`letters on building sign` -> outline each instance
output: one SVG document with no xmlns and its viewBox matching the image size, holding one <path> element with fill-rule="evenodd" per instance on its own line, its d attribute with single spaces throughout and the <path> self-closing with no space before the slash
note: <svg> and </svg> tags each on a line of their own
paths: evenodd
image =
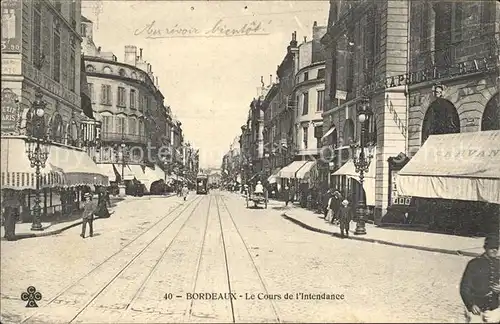
<svg viewBox="0 0 500 324">
<path fill-rule="evenodd" d="M 1 96 L 1 132 L 11 132 L 16 131 L 17 124 L 19 117 L 19 107 L 16 101 L 18 96 L 14 93 L 13 93 L 11 89 L 5 88 L 7 89 L 2 89 Z"/>
<path fill-rule="evenodd" d="M 444 158 L 460 158 L 458 157 L 467 158 L 492 157 L 500 157 L 500 149 L 481 150 L 471 149 L 465 149 L 467 150 L 447 151 L 445 152 L 437 151 L 435 155 Z"/>
<path fill-rule="evenodd" d="M 391 171 L 391 185 L 392 183 L 391 190 L 391 205 L 410 205 L 411 199 L 411 197 L 407 196 L 400 196 L 397 191 L 396 178 L 397 173 L 398 175 L 398 171 Z"/>
<path fill-rule="evenodd" d="M 497 55 L 468 61 L 445 67 L 433 67 L 419 71 L 399 75 L 390 77 L 376 81 L 360 89 L 358 95 L 365 94 L 388 88 L 392 88 L 402 86 L 409 85 L 446 78 L 480 72 L 486 72 L 495 68 L 500 55 Z"/>
</svg>

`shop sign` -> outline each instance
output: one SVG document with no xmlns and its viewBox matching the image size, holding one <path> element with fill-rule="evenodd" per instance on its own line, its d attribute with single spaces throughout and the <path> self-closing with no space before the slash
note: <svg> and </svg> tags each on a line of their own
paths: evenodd
<svg viewBox="0 0 500 324">
<path fill-rule="evenodd" d="M 60 98 L 61 98 L 71 103 L 76 106 L 81 106 L 80 97 L 73 92 L 69 90 L 64 87 L 59 83 L 51 79 L 32 65 L 26 62 L 23 62 L 23 75 L 31 80 L 36 84 Z"/>
<path fill-rule="evenodd" d="M 476 73 L 492 71 L 497 65 L 497 61 L 500 57 L 500 55 L 475 59 L 448 66 L 440 67 L 435 66 L 430 68 L 418 71 L 385 78 L 377 81 L 358 89 L 358 96 L 372 92 L 385 89 L 415 84 L 441 79 Z"/>
<path fill-rule="evenodd" d="M 2 75 L 21 75 L 22 73 L 21 64 L 21 60 L 17 58 L 2 58 L 1 63 L 1 71 Z"/>
<path fill-rule="evenodd" d="M 392 170 L 391 173 L 391 185 L 392 183 L 391 190 L 391 205 L 410 205 L 411 200 L 411 196 L 404 196 L 398 195 L 397 187 L 396 182 L 396 177 L 398 173 L 398 171 Z"/>
<path fill-rule="evenodd" d="M 21 16 L 22 0 L 2 0 L 1 3 L 2 16 L 1 23 L 2 36 L 1 47 L 1 53 L 21 53 Z"/>
<path fill-rule="evenodd" d="M 6 88 L 7 89 L 2 89 L 1 98 L 1 132 L 12 132 L 16 131 L 19 114 L 19 106 L 17 102 L 16 102 L 18 98 L 16 94 L 10 89 Z"/>
</svg>

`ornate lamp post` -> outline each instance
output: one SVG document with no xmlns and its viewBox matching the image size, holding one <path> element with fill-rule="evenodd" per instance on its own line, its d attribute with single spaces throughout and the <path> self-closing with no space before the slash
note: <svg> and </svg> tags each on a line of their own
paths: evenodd
<svg viewBox="0 0 500 324">
<path fill-rule="evenodd" d="M 359 144 L 351 144 L 352 154 L 356 172 L 359 173 L 359 179 L 361 191 L 356 208 L 357 222 L 355 232 L 356 235 L 362 235 L 366 234 L 365 221 L 367 214 L 366 198 L 363 189 L 364 173 L 368 172 L 372 157 L 373 146 L 366 143 L 366 134 L 365 136 L 368 120 L 373 114 L 370 105 L 369 99 L 363 99 L 357 110 L 358 120 L 361 126 L 361 135 Z M 368 151 L 365 153 L 365 148 Z"/>
<path fill-rule="evenodd" d="M 30 161 L 31 167 L 35 168 L 36 178 L 36 187 L 31 230 L 36 231 L 42 231 L 41 216 L 41 191 L 41 168 L 45 168 L 45 163 L 48 157 L 50 148 L 49 144 L 46 142 L 45 129 L 45 123 L 44 116 L 46 104 L 42 99 L 43 95 L 39 89 L 36 89 L 35 100 L 32 104 L 32 115 L 31 119 L 32 127 L 31 132 L 26 141 L 26 153 Z"/>
</svg>

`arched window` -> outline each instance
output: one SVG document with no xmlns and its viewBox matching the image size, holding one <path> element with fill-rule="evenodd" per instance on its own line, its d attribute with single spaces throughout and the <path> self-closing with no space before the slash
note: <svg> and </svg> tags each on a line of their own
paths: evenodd
<svg viewBox="0 0 500 324">
<path fill-rule="evenodd" d="M 90 64 L 86 66 L 86 71 L 89 72 L 95 72 L 95 67 L 92 65 Z"/>
<path fill-rule="evenodd" d="M 108 66 L 105 66 L 103 69 L 103 73 L 110 74 L 112 73 L 112 69 Z"/>
<path fill-rule="evenodd" d="M 430 135 L 439 134 L 460 133 L 460 120 L 455 106 L 447 100 L 438 98 L 430 105 L 424 117 L 422 128 L 422 145 Z"/>
<path fill-rule="evenodd" d="M 68 125 L 67 135 L 68 141 L 67 139 L 67 144 L 73 146 L 78 146 L 78 136 L 79 138 L 78 126 L 77 122 L 75 120 L 71 120 L 69 124 Z"/>
<path fill-rule="evenodd" d="M 60 114 L 58 114 L 54 116 L 53 117 L 51 128 L 51 132 L 50 136 L 52 140 L 52 141 L 60 143 L 62 143 L 64 138 L 63 135 L 63 122 L 62 118 Z"/>
<path fill-rule="evenodd" d="M 123 77 L 127 76 L 126 75 L 126 73 L 124 69 L 122 67 L 119 71 L 119 75 Z"/>
<path fill-rule="evenodd" d="M 481 131 L 496 130 L 500 130 L 500 108 L 499 104 L 500 96 L 498 93 L 490 99 L 486 106 L 482 116 L 481 125 Z"/>
<path fill-rule="evenodd" d="M 132 72 L 131 74 L 131 78 L 133 79 L 137 79 L 137 75 L 136 72 Z"/>
<path fill-rule="evenodd" d="M 346 120 L 343 127 L 343 141 L 342 145 L 348 145 L 352 142 L 354 141 L 354 124 L 353 120 L 349 118 L 349 119 Z"/>
</svg>

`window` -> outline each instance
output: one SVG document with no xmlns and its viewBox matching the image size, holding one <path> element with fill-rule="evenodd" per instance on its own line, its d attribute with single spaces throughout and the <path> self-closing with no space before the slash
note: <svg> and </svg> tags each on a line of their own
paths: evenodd
<svg viewBox="0 0 500 324">
<path fill-rule="evenodd" d="M 102 119 L 102 130 L 103 134 L 108 134 L 112 129 L 112 120 L 110 116 L 103 116 Z"/>
<path fill-rule="evenodd" d="M 137 128 L 136 119 L 132 118 L 130 119 L 129 120 L 129 134 L 133 135 L 137 135 Z"/>
<path fill-rule="evenodd" d="M 116 133 L 118 134 L 122 134 L 122 136 L 125 132 L 125 118 L 120 116 L 121 117 L 117 117 Z"/>
<path fill-rule="evenodd" d="M 310 80 L 309 79 L 309 74 L 310 73 L 306 72 L 304 74 L 304 81 Z"/>
<path fill-rule="evenodd" d="M 76 74 L 75 69 L 76 69 L 75 50 L 73 49 L 71 50 L 70 63 L 69 83 L 69 86 L 70 90 L 74 92 L 75 91 L 76 83 Z"/>
<path fill-rule="evenodd" d="M 88 83 L 89 90 L 91 102 L 94 103 L 95 103 L 95 93 L 94 84 L 92 83 Z"/>
<path fill-rule="evenodd" d="M 81 24 L 81 35 L 82 37 L 86 37 L 87 35 L 87 25 L 85 24 Z"/>
<path fill-rule="evenodd" d="M 304 126 L 306 127 L 303 127 L 303 149 L 308 149 L 308 126 Z"/>
<path fill-rule="evenodd" d="M 323 111 L 324 103 L 324 98 L 325 100 L 324 94 L 324 90 L 321 90 L 317 91 L 317 106 L 316 111 Z"/>
<path fill-rule="evenodd" d="M 111 86 L 109 85 L 101 85 L 101 104 L 107 105 L 111 105 Z"/>
<path fill-rule="evenodd" d="M 132 109 L 136 109 L 136 91 L 133 89 L 131 89 L 130 92 L 130 108 Z"/>
<path fill-rule="evenodd" d="M 302 115 L 307 115 L 308 113 L 309 96 L 309 93 L 307 92 L 303 94 L 303 106 Z"/>
<path fill-rule="evenodd" d="M 453 4 L 454 5 L 453 10 L 453 14 L 452 19 L 454 20 L 453 24 L 454 30 L 453 36 L 453 40 L 457 42 L 462 40 L 462 21 L 464 16 L 463 7 L 463 3 L 458 2 Z"/>
<path fill-rule="evenodd" d="M 140 119 L 139 122 L 139 134 L 140 136 L 144 136 L 144 120 Z"/>
<path fill-rule="evenodd" d="M 60 82 L 61 69 L 60 70 L 61 60 L 61 42 L 60 35 L 59 24 L 57 21 L 54 25 L 53 31 L 53 57 L 52 76 L 53 80 L 57 82 Z"/>
<path fill-rule="evenodd" d="M 325 69 L 323 68 L 324 69 L 319 69 L 317 75 L 317 79 L 324 79 L 325 77 Z"/>
<path fill-rule="evenodd" d="M 320 126 L 315 126 L 314 131 L 314 136 L 316 139 L 316 148 L 320 148 L 322 147 L 322 143 L 321 139 L 323 134 L 323 127 L 322 125 Z"/>
<path fill-rule="evenodd" d="M 121 87 L 118 87 L 118 101 L 117 106 L 124 107 L 126 106 L 126 101 L 125 88 Z"/>
<path fill-rule="evenodd" d="M 41 58 L 41 32 L 42 28 L 41 17 L 41 4 L 40 0 L 38 0 L 33 3 L 33 25 L 32 33 L 33 31 L 32 50 L 32 61 L 35 66 L 38 65 L 39 61 Z"/>
</svg>

